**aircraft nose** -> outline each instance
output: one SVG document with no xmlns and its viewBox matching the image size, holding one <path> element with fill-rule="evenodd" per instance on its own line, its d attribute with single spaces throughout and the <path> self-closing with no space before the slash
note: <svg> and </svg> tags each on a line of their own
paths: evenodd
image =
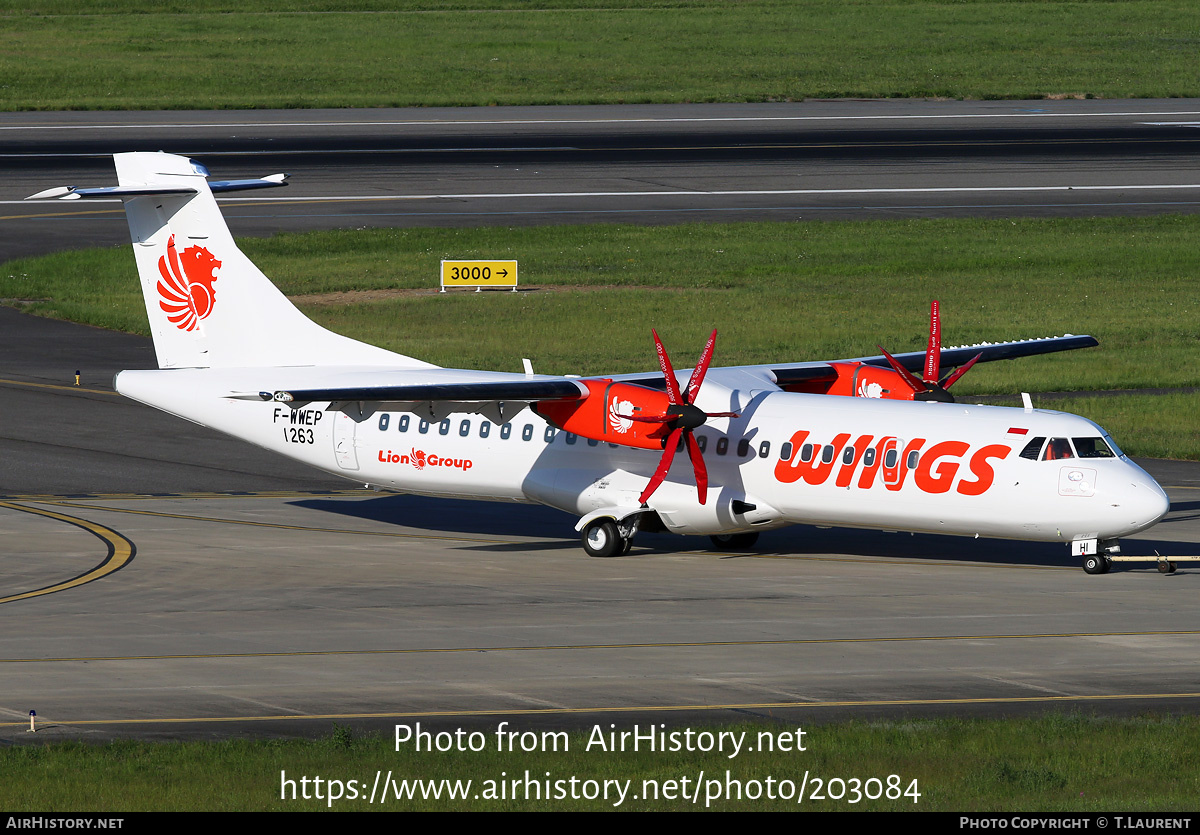
<svg viewBox="0 0 1200 835">
<path fill-rule="evenodd" d="M 1125 514 L 1126 520 L 1139 531 L 1150 527 L 1162 519 L 1170 509 L 1170 500 L 1159 484 L 1143 470 L 1142 477 L 1134 480 L 1126 491 L 1120 509 Z"/>
</svg>

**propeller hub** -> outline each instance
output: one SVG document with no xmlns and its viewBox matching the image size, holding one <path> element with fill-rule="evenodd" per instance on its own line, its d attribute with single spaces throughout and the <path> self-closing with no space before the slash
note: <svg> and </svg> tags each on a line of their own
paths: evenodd
<svg viewBox="0 0 1200 835">
<path fill-rule="evenodd" d="M 694 429 L 705 424 L 708 416 L 695 405 L 688 403 L 669 406 L 666 413 L 675 417 L 674 426 L 686 430 Z"/>
<path fill-rule="evenodd" d="M 940 385 L 930 384 L 927 390 L 913 394 L 914 401 L 929 401 L 951 403 L 957 402 L 953 395 Z"/>
</svg>

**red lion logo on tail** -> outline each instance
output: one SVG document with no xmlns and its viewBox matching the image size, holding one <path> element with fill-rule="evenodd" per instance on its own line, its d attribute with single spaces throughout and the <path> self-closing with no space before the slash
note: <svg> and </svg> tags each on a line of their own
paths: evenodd
<svg viewBox="0 0 1200 835">
<path fill-rule="evenodd" d="M 166 255 L 159 258 L 158 266 L 161 278 L 157 285 L 160 301 L 160 307 L 175 326 L 184 331 L 193 331 L 200 320 L 205 319 L 212 311 L 215 301 L 215 289 L 213 285 L 217 278 L 215 272 L 223 265 L 206 248 L 195 246 L 187 248 L 181 255 L 176 251 L 173 234 L 168 241 Z"/>
</svg>

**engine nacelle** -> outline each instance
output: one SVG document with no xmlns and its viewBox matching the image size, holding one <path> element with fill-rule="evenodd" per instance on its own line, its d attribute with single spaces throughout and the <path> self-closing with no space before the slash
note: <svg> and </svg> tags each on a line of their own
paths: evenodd
<svg viewBox="0 0 1200 835">
<path fill-rule="evenodd" d="M 665 414 L 670 404 L 666 393 L 634 384 L 615 382 L 609 379 L 579 381 L 589 389 L 588 397 L 576 400 L 545 401 L 531 405 L 534 411 L 562 430 L 585 438 L 634 448 L 660 450 L 669 429 L 665 423 L 648 423 L 628 419 L 630 415 L 652 416 Z"/>
<path fill-rule="evenodd" d="M 915 391 L 892 369 L 858 362 L 834 362 L 829 365 L 836 373 L 836 379 L 829 379 L 787 386 L 786 390 L 808 393 L 901 400 L 914 400 Z"/>
</svg>

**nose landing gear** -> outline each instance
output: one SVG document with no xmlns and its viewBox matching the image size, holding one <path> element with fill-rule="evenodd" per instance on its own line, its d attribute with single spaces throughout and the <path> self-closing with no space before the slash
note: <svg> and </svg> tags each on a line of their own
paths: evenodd
<svg viewBox="0 0 1200 835">
<path fill-rule="evenodd" d="M 1114 562 L 1156 562 L 1159 573 L 1166 575 L 1175 573 L 1178 567 L 1176 563 L 1180 561 L 1200 561 L 1200 557 L 1186 556 L 1174 556 L 1169 558 L 1155 552 L 1154 556 L 1122 556 L 1119 542 L 1114 539 L 1099 542 L 1082 540 L 1074 542 L 1072 546 L 1076 553 L 1091 551 L 1091 553 L 1084 553 L 1082 563 L 1084 571 L 1089 574 L 1104 574 L 1110 570 Z"/>
</svg>

